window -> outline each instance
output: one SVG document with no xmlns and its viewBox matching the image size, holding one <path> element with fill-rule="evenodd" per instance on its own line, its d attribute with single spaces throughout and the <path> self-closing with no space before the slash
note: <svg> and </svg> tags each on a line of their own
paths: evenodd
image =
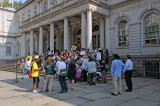
<svg viewBox="0 0 160 106">
<path fill-rule="evenodd" d="M 6 45 L 6 55 L 11 55 L 11 49 L 12 49 L 11 45 Z"/>
<path fill-rule="evenodd" d="M 34 8 L 34 15 L 37 15 L 37 5 L 35 5 Z"/>
<path fill-rule="evenodd" d="M 28 20 L 30 17 L 30 8 L 28 11 Z"/>
<path fill-rule="evenodd" d="M 159 61 L 146 61 L 145 63 L 144 61 L 145 72 L 145 76 L 148 77 L 156 78 L 160 78 L 160 66 L 159 68 L 160 64 L 159 66 Z"/>
<path fill-rule="evenodd" d="M 52 0 L 52 6 L 55 6 L 57 4 L 57 0 Z"/>
<path fill-rule="evenodd" d="M 159 16 L 155 14 L 151 13 L 153 14 L 148 15 L 145 19 L 144 22 L 145 26 L 145 30 L 144 28 L 145 32 L 144 31 L 145 38 L 145 44 L 158 44 L 159 43 L 160 45 L 160 40 L 159 25 Z"/>
<path fill-rule="evenodd" d="M 125 20 L 123 20 L 119 23 L 118 28 L 118 40 L 119 38 L 118 46 L 128 46 L 128 42 L 129 32 L 128 28 L 129 30 L 128 26 L 128 22 Z"/>
<path fill-rule="evenodd" d="M 78 30 L 76 35 L 80 35 L 81 33 L 81 29 Z"/>
<path fill-rule="evenodd" d="M 54 34 L 54 38 L 55 40 L 57 36 L 55 35 L 57 34 Z"/>
<path fill-rule="evenodd" d="M 44 11 L 48 9 L 48 0 L 46 0 L 44 3 Z"/>
<path fill-rule="evenodd" d="M 99 31 L 99 26 L 97 25 L 93 27 L 92 31 L 94 32 Z"/>
</svg>

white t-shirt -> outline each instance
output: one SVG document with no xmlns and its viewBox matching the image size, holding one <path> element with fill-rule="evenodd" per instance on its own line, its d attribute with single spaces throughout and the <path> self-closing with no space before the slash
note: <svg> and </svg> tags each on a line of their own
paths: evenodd
<svg viewBox="0 0 160 106">
<path fill-rule="evenodd" d="M 27 61 L 26 60 L 25 65 L 27 65 L 27 69 L 31 69 L 30 68 L 31 61 Z"/>
</svg>

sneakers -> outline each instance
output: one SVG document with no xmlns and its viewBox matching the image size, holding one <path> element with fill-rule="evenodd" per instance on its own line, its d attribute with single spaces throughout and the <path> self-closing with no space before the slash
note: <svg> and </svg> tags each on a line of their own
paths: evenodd
<svg viewBox="0 0 160 106">
<path fill-rule="evenodd" d="M 41 91 L 37 88 L 36 91 L 39 92 Z"/>
<path fill-rule="evenodd" d="M 37 90 L 33 90 L 33 93 L 38 93 Z"/>
</svg>

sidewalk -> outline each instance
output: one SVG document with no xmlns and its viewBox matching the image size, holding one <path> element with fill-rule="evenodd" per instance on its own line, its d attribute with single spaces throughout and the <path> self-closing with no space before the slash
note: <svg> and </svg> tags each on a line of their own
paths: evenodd
<svg viewBox="0 0 160 106">
<path fill-rule="evenodd" d="M 133 83 L 133 92 L 129 93 L 124 92 L 122 93 L 124 94 L 115 97 L 110 95 L 112 91 L 112 82 L 110 81 L 109 80 L 107 84 L 98 84 L 97 82 L 96 86 L 83 85 L 82 83 L 78 82 L 76 83 L 73 91 L 71 90 L 71 86 L 70 84 L 68 93 L 61 94 L 57 93 L 61 90 L 60 85 L 58 81 L 54 80 L 53 89 L 53 93 L 50 94 L 46 92 L 47 93 L 32 93 L 32 80 L 27 77 L 24 79 L 19 79 L 21 83 L 14 84 L 16 83 L 12 83 L 14 78 L 15 78 L 15 73 L 9 72 L 0 71 L 0 106 L 73 106 L 77 105 L 80 106 L 160 106 L 160 79 L 140 78 L 134 78 L 132 79 Z M 39 87 L 41 91 L 43 88 L 43 77 L 40 77 L 40 85 Z M 124 78 L 122 81 L 122 85 L 123 91 L 126 89 L 126 86 Z M 22 74 L 19 74 L 18 77 L 21 78 Z"/>
</svg>

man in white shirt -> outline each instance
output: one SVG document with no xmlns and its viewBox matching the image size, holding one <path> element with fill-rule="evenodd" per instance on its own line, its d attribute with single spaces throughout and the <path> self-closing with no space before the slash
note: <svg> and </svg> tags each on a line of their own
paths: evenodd
<svg viewBox="0 0 160 106">
<path fill-rule="evenodd" d="M 65 77 L 67 76 L 60 76 L 60 71 L 64 69 L 66 69 L 66 63 L 64 62 L 65 60 L 65 58 L 61 58 L 60 62 L 58 66 L 58 70 L 57 74 L 59 75 L 59 80 L 61 87 L 61 92 L 58 93 L 63 93 L 68 91 L 66 80 Z"/>
<path fill-rule="evenodd" d="M 57 76 L 57 80 L 59 80 L 58 68 L 59 68 L 60 61 L 59 57 L 56 64 L 56 66 L 57 70 L 56 68 Z"/>
<path fill-rule="evenodd" d="M 100 48 L 97 54 L 97 59 L 96 59 L 98 63 L 100 60 L 100 65 L 101 63 L 101 55 Z"/>
<path fill-rule="evenodd" d="M 131 56 L 129 55 L 128 54 L 126 58 L 127 60 L 125 63 L 125 71 L 126 69 L 125 74 L 125 78 L 126 84 L 128 88 L 128 89 L 125 90 L 125 92 L 132 92 L 132 79 L 131 81 L 133 67 L 133 62 L 131 60 Z"/>
</svg>

